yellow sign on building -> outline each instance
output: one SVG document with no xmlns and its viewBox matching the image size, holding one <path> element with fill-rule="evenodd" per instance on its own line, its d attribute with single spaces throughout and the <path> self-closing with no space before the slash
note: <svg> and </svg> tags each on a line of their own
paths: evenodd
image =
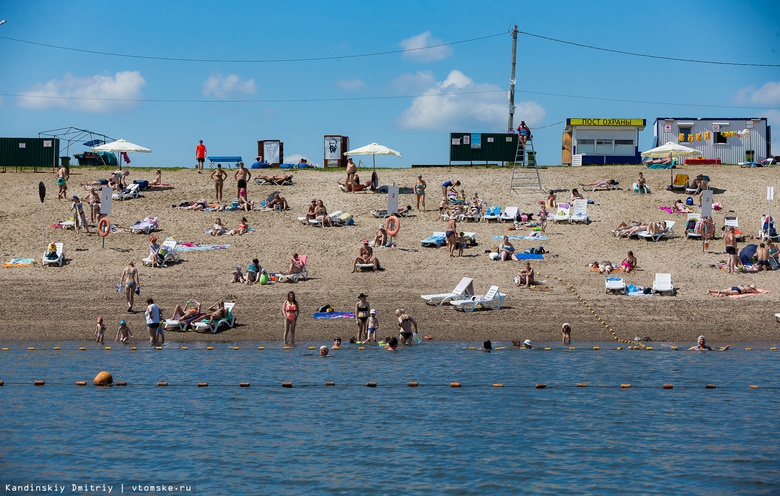
<svg viewBox="0 0 780 496">
<path fill-rule="evenodd" d="M 645 119 L 626 119 L 604 118 L 570 118 L 568 121 L 568 125 L 573 126 L 627 126 L 640 127 L 644 128 L 645 124 Z"/>
</svg>

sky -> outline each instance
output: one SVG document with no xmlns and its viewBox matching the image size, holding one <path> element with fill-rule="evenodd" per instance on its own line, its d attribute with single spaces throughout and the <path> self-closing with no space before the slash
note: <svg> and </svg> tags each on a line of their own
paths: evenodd
<svg viewBox="0 0 780 496">
<path fill-rule="evenodd" d="M 507 1 L 391 1 L 349 0 L 334 2 L 311 1 L 187 0 L 82 1 L 2 0 L 0 8 L 0 66 L 0 137 L 38 137 L 38 133 L 72 126 L 152 148 L 152 154 L 132 154 L 132 165 L 148 167 L 194 167 L 197 141 L 203 139 L 209 155 L 241 155 L 248 164 L 254 161 L 258 140 L 282 140 L 287 164 L 302 158 L 322 165 L 324 135 L 348 135 L 353 149 L 375 141 L 403 153 L 403 157 L 378 157 L 378 165 L 448 164 L 450 132 L 494 133 L 507 131 L 512 53 L 512 27 L 518 25 L 514 126 L 522 119 L 532 128 L 539 164 L 561 164 L 561 136 L 566 118 L 645 118 L 648 126 L 640 135 L 640 150 L 653 147 L 652 125 L 657 117 L 767 117 L 771 126 L 780 122 L 780 2 L 772 0 L 745 2 Z M 76 142 L 69 151 L 70 155 L 88 150 Z"/>
</svg>

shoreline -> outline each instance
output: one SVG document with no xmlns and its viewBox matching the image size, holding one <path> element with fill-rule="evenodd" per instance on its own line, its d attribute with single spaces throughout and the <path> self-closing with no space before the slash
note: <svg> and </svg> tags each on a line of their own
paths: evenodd
<svg viewBox="0 0 780 496">
<path fill-rule="evenodd" d="M 670 180 L 670 170 L 649 170 L 641 166 L 556 167 L 539 170 L 545 190 L 554 189 L 562 200 L 577 184 L 611 178 L 618 179 L 622 190 L 587 193 L 592 224 L 548 223 L 548 241 L 512 241 L 519 252 L 541 244 L 548 252 L 543 260 L 532 260 L 539 278 L 548 280 L 548 286 L 528 289 L 514 287 L 512 280 L 522 263 L 490 261 L 485 253 L 500 242 L 491 236 L 529 234 L 529 230 L 507 232 L 508 223 L 459 223 L 459 230 L 475 232 L 478 245 L 466 249 L 462 257 L 448 258 L 446 249 L 422 248 L 419 242 L 447 225 L 437 218 L 441 182 L 460 179 L 469 198 L 476 192 L 490 205 L 517 206 L 521 212 L 535 212 L 546 194 L 528 189 L 509 193 L 508 184 L 511 168 L 458 167 L 377 170 L 381 183 L 410 187 L 419 173 L 428 182 L 427 210 L 402 219 L 396 248 L 374 249 L 385 271 L 349 273 L 362 239 L 372 238 L 382 219 L 374 218 L 369 211 L 386 208 L 386 194 L 340 192 L 336 183 L 341 175 L 288 169 L 294 175 L 293 186 L 259 186 L 250 181 L 248 198 L 258 200 L 277 190 L 288 199 L 292 210 L 281 212 L 196 212 L 170 208 L 186 200 L 213 199 L 214 191 L 207 174 L 196 174 L 193 169 L 163 170 L 163 179 L 172 188 L 146 191 L 143 198 L 114 203 L 110 221 L 124 229 L 149 215 L 158 216 L 161 231 L 154 233 L 161 240 L 172 235 L 182 242 L 231 244 L 226 250 L 181 253 L 182 262 L 160 270 L 140 265 L 148 253 L 148 238 L 145 234 L 111 233 L 103 246 L 101 236 L 48 227 L 69 217 L 70 201 L 57 201 L 53 173 L 0 173 L 0 187 L 11 200 L 0 217 L 5 236 L 0 251 L 4 263 L 15 257 L 39 258 L 42 251 L 41 208 L 36 189 L 41 180 L 49 189 L 44 206 L 45 240 L 64 242 L 67 262 L 63 267 L 18 267 L 0 269 L 3 312 L 0 321 L 0 343 L 84 341 L 93 334 L 96 316 L 105 315 L 108 335 L 115 333 L 118 320 L 126 317 L 135 335 L 146 335 L 142 310 L 128 315 L 115 288 L 122 269 L 133 259 L 141 277 L 141 302 L 151 295 L 168 318 L 174 306 L 193 298 L 208 306 L 218 298 L 236 301 L 236 328 L 215 334 L 166 332 L 166 339 L 183 343 L 274 342 L 282 339 L 281 305 L 288 291 L 295 291 L 302 309 L 296 338 L 304 342 L 327 342 L 337 335 L 347 340 L 357 328 L 352 320 L 312 320 L 311 314 L 326 303 L 341 311 L 352 311 L 359 292 L 367 292 L 369 303 L 380 312 L 378 336 L 397 335 L 392 315 L 396 308 L 405 308 L 420 324 L 420 334 L 432 334 L 435 341 L 480 342 L 511 342 L 514 338 L 550 343 L 560 338 L 561 323 L 571 322 L 575 341 L 615 344 L 607 328 L 612 327 L 621 340 L 650 337 L 648 344 L 665 342 L 692 343 L 702 333 L 714 344 L 779 343 L 774 313 L 779 311 L 780 273 L 770 272 L 729 275 L 713 266 L 726 257 L 722 239 L 714 239 L 705 251 L 700 242 L 684 239 L 684 215 L 669 214 L 659 209 L 689 195 L 662 189 Z M 716 229 L 723 225 L 723 215 L 736 215 L 747 238 L 738 248 L 749 244 L 767 207 L 763 190 L 775 181 L 773 168 L 751 169 L 720 165 L 712 166 L 684 166 L 671 173 L 707 174 L 724 209 L 714 215 Z M 650 286 L 657 272 L 671 273 L 677 296 L 634 297 L 605 295 L 604 278 L 587 267 L 593 260 L 618 262 L 632 249 L 640 262 L 637 273 L 620 274 L 630 284 Z M 463 313 L 450 308 L 426 306 L 419 295 L 450 291 L 462 277 L 472 277 L 479 295 L 495 284 L 508 295 L 501 309 Z M 309 281 L 248 286 L 228 283 L 234 265 L 246 266 L 255 256 L 271 273 L 285 269 L 292 251 L 309 256 Z M 621 221 L 676 221 L 675 238 L 656 242 L 615 238 L 610 231 Z M 323 228 L 305 226 L 297 221 L 311 198 L 322 198 L 328 210 L 352 213 L 355 226 Z M 232 228 L 244 214 L 256 232 L 247 235 L 214 237 L 204 234 L 218 215 Z M 770 293 L 743 299 L 710 297 L 705 291 L 752 283 Z M 108 176 L 105 169 L 73 167 L 68 194 L 86 195 L 81 184 Z M 639 172 L 644 172 L 653 193 L 641 196 L 628 191 Z M 236 195 L 232 173 L 225 183 L 225 201 Z M 151 179 L 153 172 L 132 170 L 129 179 Z M 400 204 L 415 206 L 414 195 L 400 195 Z M 585 306 L 566 288 L 570 283 L 589 306 Z"/>
</svg>

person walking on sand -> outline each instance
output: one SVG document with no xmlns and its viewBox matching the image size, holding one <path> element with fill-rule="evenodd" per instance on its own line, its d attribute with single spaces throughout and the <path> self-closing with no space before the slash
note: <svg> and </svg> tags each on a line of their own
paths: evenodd
<svg viewBox="0 0 780 496">
<path fill-rule="evenodd" d="M 123 271 L 121 275 L 118 288 L 120 292 L 124 292 L 127 306 L 128 307 L 127 312 L 132 312 L 132 309 L 134 301 L 134 294 L 140 293 L 140 289 L 139 274 L 132 261 L 131 261 Z"/>
<path fill-rule="evenodd" d="M 67 196 L 67 181 L 69 178 L 68 170 L 65 166 L 61 166 L 56 173 L 56 183 L 58 187 L 58 200 L 65 199 Z"/>
<path fill-rule="evenodd" d="M 725 231 L 723 239 L 724 239 L 725 249 L 728 258 L 727 261 L 727 269 L 728 273 L 735 273 L 738 264 L 737 243 L 736 237 L 733 226 L 728 226 Z"/>
<path fill-rule="evenodd" d="M 416 182 L 414 188 L 416 199 L 417 210 L 421 210 L 421 204 L 422 206 L 422 210 L 426 210 L 425 203 L 425 190 L 427 186 L 426 182 L 422 179 L 422 174 L 418 174 Z"/>
<path fill-rule="evenodd" d="M 451 217 L 448 221 L 447 229 L 445 232 L 445 236 L 447 240 L 449 252 L 449 257 L 454 257 L 454 252 L 456 248 L 458 243 L 456 238 L 457 228 L 456 219 Z"/>
<path fill-rule="evenodd" d="M 72 204 L 69 211 L 74 211 L 75 223 L 75 228 L 77 233 L 79 233 L 82 226 L 88 235 L 90 233 L 88 224 L 82 203 L 77 195 L 72 196 Z"/>
<path fill-rule="evenodd" d="M 283 337 L 285 345 L 295 345 L 295 332 L 297 320 L 300 310 L 294 291 L 287 292 L 288 293 L 282 309 L 284 318 L 285 326 L 284 335 Z"/>
<path fill-rule="evenodd" d="M 347 161 L 346 170 L 346 185 L 352 185 L 356 182 L 357 166 L 353 161 L 353 160 L 350 156 Z M 350 191 L 354 193 L 354 188 L 350 187 Z"/>
<path fill-rule="evenodd" d="M 217 168 L 211 173 L 211 177 L 214 182 L 215 189 L 216 201 L 220 203 L 222 202 L 223 186 L 225 178 L 226 180 L 227 175 L 222 168 L 221 164 L 217 164 Z"/>
<path fill-rule="evenodd" d="M 206 147 L 203 142 L 203 140 L 199 140 L 199 144 L 196 147 L 196 169 L 200 175 L 201 174 L 205 164 L 205 160 L 207 151 L 206 152 Z"/>
<path fill-rule="evenodd" d="M 236 171 L 235 176 L 236 181 L 237 179 L 237 197 L 240 197 L 240 192 L 242 189 L 247 190 L 247 183 L 251 178 L 251 173 L 245 167 L 243 162 L 239 162 L 239 167 Z M 245 198 L 248 200 L 248 193 Z"/>
</svg>

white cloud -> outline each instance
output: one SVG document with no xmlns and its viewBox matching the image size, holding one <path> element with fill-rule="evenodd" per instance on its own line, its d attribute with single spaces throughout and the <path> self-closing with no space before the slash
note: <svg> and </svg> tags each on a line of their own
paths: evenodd
<svg viewBox="0 0 780 496">
<path fill-rule="evenodd" d="M 336 80 L 336 87 L 343 90 L 348 91 L 357 91 L 365 87 L 365 83 L 359 78 L 349 80 Z"/>
<path fill-rule="evenodd" d="M 209 78 L 203 83 L 203 90 L 202 92 L 205 97 L 210 97 L 220 99 L 226 99 L 237 93 L 244 94 L 255 94 L 256 88 L 254 79 L 242 80 L 238 75 L 232 74 L 226 76 L 221 74 L 211 74 Z"/>
<path fill-rule="evenodd" d="M 127 100 L 139 100 L 141 95 L 141 90 L 147 83 L 138 71 L 123 71 L 117 73 L 113 76 L 97 75 L 85 77 L 80 77 L 67 73 L 60 79 L 51 80 L 45 83 L 40 83 L 30 90 L 22 92 L 18 104 L 23 107 L 38 110 L 53 108 L 59 108 L 98 113 L 110 113 L 127 111 L 139 106 L 140 102 Z"/>
<path fill-rule="evenodd" d="M 409 73 L 400 75 L 390 82 L 390 87 L 395 91 L 399 93 L 407 93 L 416 94 L 426 90 L 437 84 L 432 71 L 428 70 L 429 71 L 419 71 L 415 73 Z"/>
<path fill-rule="evenodd" d="M 508 115 L 508 106 L 507 93 L 493 84 L 478 84 L 458 70 L 453 70 L 442 83 L 435 82 L 412 101 L 410 107 L 403 111 L 398 120 L 399 125 L 404 128 L 413 129 L 445 130 L 464 129 L 492 129 L 505 131 Z M 542 121 L 546 115 L 544 108 L 536 102 L 516 102 L 516 120 L 522 118 L 532 127 Z M 424 79 L 416 78 L 418 82 Z"/>
<path fill-rule="evenodd" d="M 741 89 L 737 92 L 735 100 L 740 103 L 761 106 L 765 105 L 770 106 L 780 104 L 780 82 L 776 81 L 771 81 L 766 83 L 758 89 L 754 86 L 749 86 Z"/>
<path fill-rule="evenodd" d="M 451 55 L 452 51 L 450 46 L 432 46 L 437 45 L 443 45 L 443 41 L 432 36 L 429 30 L 423 33 L 406 39 L 400 42 L 400 46 L 405 50 L 411 50 L 403 53 L 403 57 L 410 60 L 425 62 L 433 62 L 442 60 Z M 433 47 L 431 48 L 423 48 L 425 47 Z"/>
</svg>

